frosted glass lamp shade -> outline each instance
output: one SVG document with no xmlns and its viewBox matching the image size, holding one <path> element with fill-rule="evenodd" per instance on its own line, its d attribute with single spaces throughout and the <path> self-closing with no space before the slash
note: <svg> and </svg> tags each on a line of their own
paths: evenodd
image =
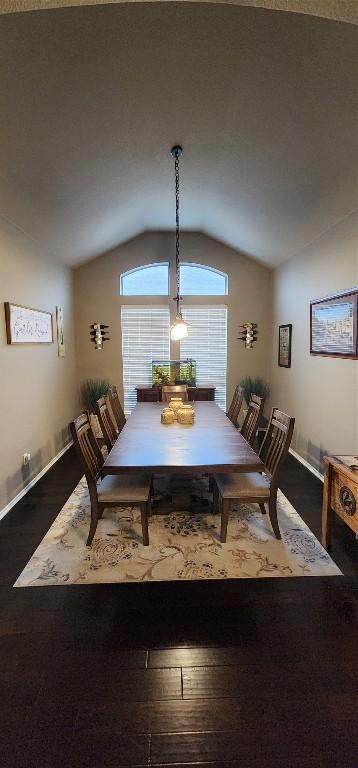
<svg viewBox="0 0 358 768">
<path fill-rule="evenodd" d="M 171 339 L 175 341 L 180 340 L 188 336 L 188 323 L 181 318 L 183 317 L 177 316 L 171 328 Z"/>
</svg>

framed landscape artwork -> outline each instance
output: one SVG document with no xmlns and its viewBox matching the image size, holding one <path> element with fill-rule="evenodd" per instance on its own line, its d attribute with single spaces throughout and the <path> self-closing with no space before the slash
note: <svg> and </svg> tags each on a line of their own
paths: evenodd
<svg viewBox="0 0 358 768">
<path fill-rule="evenodd" d="M 358 358 L 357 316 L 358 288 L 354 288 L 350 291 L 310 302 L 310 351 L 312 355 L 317 355 L 348 358 Z"/>
<path fill-rule="evenodd" d="M 285 324 L 279 326 L 279 343 L 278 364 L 280 367 L 284 367 L 288 368 L 291 367 L 291 351 L 292 329 L 292 324 Z"/>
<path fill-rule="evenodd" d="M 7 341 L 8 344 L 48 344 L 53 343 L 52 313 L 39 310 L 8 302 L 5 302 L 5 314 Z"/>
</svg>

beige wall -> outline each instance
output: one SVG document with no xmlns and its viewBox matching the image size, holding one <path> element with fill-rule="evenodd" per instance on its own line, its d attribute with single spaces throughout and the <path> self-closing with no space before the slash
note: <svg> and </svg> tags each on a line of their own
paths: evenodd
<svg viewBox="0 0 358 768">
<path fill-rule="evenodd" d="M 311 356 L 309 352 L 310 338 L 310 300 L 351 288 L 358 284 L 358 217 L 356 212 L 325 234 L 302 254 L 276 269 L 274 273 L 274 296 L 272 382 L 272 402 L 296 417 L 296 426 L 292 448 L 314 467 L 322 472 L 322 457 L 328 453 L 356 453 L 358 449 L 358 361 L 325 357 Z M 279 368 L 277 364 L 278 326 L 285 323 L 293 323 L 291 369 Z"/>
<path fill-rule="evenodd" d="M 164 232 L 147 232 L 116 249 L 80 267 L 75 270 L 75 297 L 78 376 L 80 382 L 89 377 L 104 377 L 117 384 L 123 399 L 120 322 L 121 301 L 127 304 L 141 303 L 158 304 L 168 303 L 168 297 L 147 297 L 143 300 L 131 297 L 119 297 L 119 277 L 120 273 L 136 266 L 163 261 L 170 261 L 172 266 L 171 273 L 172 279 L 171 296 L 175 295 L 174 274 L 174 256 L 175 246 L 173 233 Z M 271 271 L 265 267 L 214 240 L 199 233 L 181 233 L 181 260 L 210 265 L 229 273 L 229 295 L 225 297 L 193 298 L 192 304 L 228 304 L 228 401 L 232 395 L 234 386 L 243 375 L 249 374 L 260 375 L 268 380 L 270 359 L 271 313 Z M 242 342 L 237 339 L 239 324 L 246 321 L 258 322 L 259 338 L 253 350 L 245 350 Z M 95 351 L 89 335 L 89 325 L 94 322 L 102 322 L 110 326 L 110 341 L 105 344 L 103 351 Z M 174 313 L 175 303 L 170 301 L 171 308 Z M 175 358 L 180 353 L 173 351 Z"/>
<path fill-rule="evenodd" d="M 0 511 L 69 441 L 67 426 L 76 409 L 75 361 L 72 294 L 72 275 L 68 268 L 41 253 L 38 247 L 18 230 L 0 221 L 0 382 L 1 386 L 0 411 L 1 438 L 0 443 Z M 63 359 L 58 358 L 56 341 L 50 345 L 11 346 L 6 343 L 3 301 L 9 301 L 52 312 L 54 317 L 56 304 L 64 307 L 66 355 Z M 25 468 L 21 465 L 24 452 L 32 453 L 31 463 Z M 54 319 L 54 331 L 56 335 L 56 325 Z"/>
<path fill-rule="evenodd" d="M 174 266 L 174 236 L 167 232 L 148 232 L 112 251 L 74 270 L 74 287 L 77 353 L 77 384 L 75 377 L 75 357 L 72 312 L 72 274 L 66 267 L 43 254 L 37 246 L 14 228 L 0 224 L 0 303 L 8 300 L 55 312 L 56 303 L 64 306 L 66 354 L 64 359 L 58 358 L 56 344 L 45 346 L 14 347 L 6 345 L 4 313 L 0 312 L 0 381 L 1 385 L 0 418 L 2 439 L 0 443 L 0 510 L 55 456 L 68 440 L 67 424 L 78 408 L 77 385 L 87 377 L 104 377 L 117 384 L 122 395 L 120 315 L 121 302 L 134 304 L 142 300 L 135 298 L 122 298 L 119 294 L 119 274 L 128 269 L 152 262 L 169 261 Z M 181 256 L 183 261 L 207 264 L 229 273 L 229 297 L 193 298 L 195 304 L 228 303 L 228 401 L 237 381 L 245 374 L 261 375 L 271 383 L 272 402 L 296 416 L 296 427 L 292 448 L 318 469 L 322 469 L 322 458 L 325 453 L 358 452 L 358 361 L 311 357 L 309 353 L 309 300 L 348 288 L 358 283 L 358 218 L 356 214 L 343 221 L 302 254 L 283 265 L 274 272 L 201 233 L 182 233 Z M 278 324 L 293 323 L 292 366 L 289 370 L 277 367 L 277 346 Z M 259 328 L 259 339 L 253 350 L 247 351 L 237 339 L 239 324 L 248 320 L 257 321 Z M 89 325 L 95 321 L 109 323 L 111 339 L 102 352 L 95 351 L 89 336 Z M 22 469 L 22 456 L 26 451 L 32 454 L 30 468 Z M 167 303 L 167 297 L 146 297 L 145 303 Z M 173 267 L 171 295 L 175 293 Z"/>
</svg>

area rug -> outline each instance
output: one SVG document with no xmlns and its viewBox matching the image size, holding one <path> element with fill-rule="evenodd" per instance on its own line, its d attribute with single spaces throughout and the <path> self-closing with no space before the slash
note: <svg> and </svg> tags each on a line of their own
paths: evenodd
<svg viewBox="0 0 358 768">
<path fill-rule="evenodd" d="M 207 477 L 198 477 L 190 481 L 189 497 L 194 501 L 200 499 L 198 511 L 187 511 L 188 507 L 165 514 L 153 514 L 149 520 L 149 547 L 142 544 L 140 513 L 138 508 L 131 506 L 106 509 L 99 523 L 91 548 L 86 546 L 90 516 L 90 504 L 86 480 L 82 479 L 64 506 L 16 582 L 15 587 L 154 581 L 307 576 L 336 576 L 342 573 L 283 494 L 278 492 L 278 516 L 282 537 L 281 541 L 277 540 L 272 532 L 268 515 L 263 515 L 256 504 L 243 504 L 233 508 L 228 525 L 227 542 L 223 544 L 219 542 L 220 516 L 212 514 Z M 163 478 L 156 478 L 156 497 L 165 497 L 168 491 Z M 185 477 L 177 481 L 185 498 Z"/>
</svg>

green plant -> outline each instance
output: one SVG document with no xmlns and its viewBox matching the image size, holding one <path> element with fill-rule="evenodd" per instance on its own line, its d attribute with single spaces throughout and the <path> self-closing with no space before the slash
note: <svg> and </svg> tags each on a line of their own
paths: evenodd
<svg viewBox="0 0 358 768">
<path fill-rule="evenodd" d="M 260 377 L 256 377 L 246 376 L 240 381 L 240 385 L 244 392 L 244 397 L 248 406 L 251 394 L 254 394 L 258 396 L 266 399 L 269 395 L 270 389 L 269 385 Z"/>
<path fill-rule="evenodd" d="M 95 411 L 96 401 L 107 394 L 109 389 L 110 383 L 106 380 L 92 379 L 88 379 L 83 382 L 81 389 L 81 394 L 83 403 L 88 410 L 92 413 Z"/>
</svg>

